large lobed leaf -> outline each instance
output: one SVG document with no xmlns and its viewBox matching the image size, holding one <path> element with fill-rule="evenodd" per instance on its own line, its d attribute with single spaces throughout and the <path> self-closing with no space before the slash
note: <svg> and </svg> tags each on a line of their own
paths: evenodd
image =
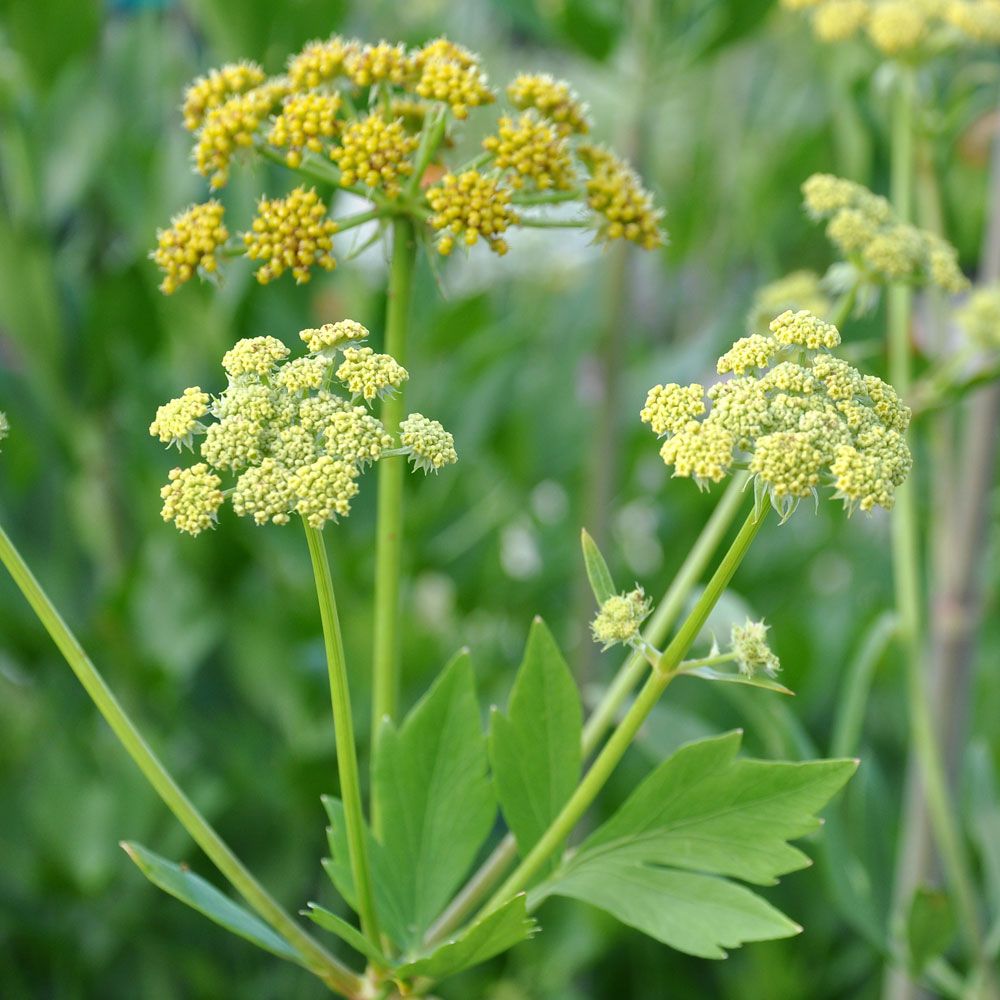
<svg viewBox="0 0 1000 1000">
<path fill-rule="evenodd" d="M 800 929 L 753 892 L 727 880 L 727 876 L 762 885 L 774 884 L 778 876 L 810 864 L 807 857 L 787 842 L 813 831 L 820 824 L 815 815 L 846 782 L 856 769 L 856 761 L 846 760 L 776 763 L 736 758 L 742 735 L 736 732 L 686 745 L 657 767 L 613 816 L 585 841 L 573 858 L 532 894 L 532 905 L 549 895 L 565 895 L 592 903 L 676 949 L 707 958 L 725 958 L 725 949 L 750 941 L 790 936 Z"/>
<path fill-rule="evenodd" d="M 398 917 L 399 945 L 413 949 L 467 873 L 494 822 L 496 801 L 488 773 L 487 752 L 468 652 L 462 652 L 446 668 L 429 691 L 413 709 L 398 730 L 387 720 L 380 731 L 374 762 L 372 791 L 382 819 L 381 876 L 376 876 L 390 892 L 392 910 Z"/>
<path fill-rule="evenodd" d="M 540 618 L 532 623 L 523 659 L 512 691 L 506 717 L 497 710 L 492 715 L 489 748 L 494 780 L 504 818 L 515 836 L 521 855 L 526 854 L 540 838 L 571 795 L 580 777 L 582 709 L 573 677 L 550 632 Z"/>
</svg>

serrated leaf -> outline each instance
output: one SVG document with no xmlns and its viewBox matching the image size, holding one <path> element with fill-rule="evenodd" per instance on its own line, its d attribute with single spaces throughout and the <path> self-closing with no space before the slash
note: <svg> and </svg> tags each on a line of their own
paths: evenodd
<svg viewBox="0 0 1000 1000">
<path fill-rule="evenodd" d="M 327 830 L 330 858 L 324 859 L 323 866 L 338 892 L 351 908 L 357 912 L 357 904 L 353 875 L 350 864 L 349 848 L 344 810 L 341 800 L 331 796 L 323 796 L 322 801 L 330 823 Z M 394 942 L 401 945 L 406 936 L 406 920 L 398 911 L 397 901 L 391 887 L 391 874 L 386 865 L 383 848 L 365 826 L 369 861 L 372 871 L 376 912 L 381 929 Z"/>
<path fill-rule="evenodd" d="M 930 962 L 939 957 L 947 950 L 956 933 L 956 919 L 949 897 L 943 892 L 922 886 L 914 892 L 907 918 L 907 940 L 911 966 L 914 973 L 920 975 Z"/>
<path fill-rule="evenodd" d="M 401 978 L 412 979 L 416 977 L 444 978 L 483 962 L 511 948 L 535 934 L 537 923 L 526 914 L 526 896 L 522 893 L 514 897 L 501 907 L 460 932 L 456 937 L 440 945 L 430 953 L 398 967 L 394 972 Z"/>
<path fill-rule="evenodd" d="M 494 780 L 502 811 L 522 855 L 526 854 L 540 838 L 575 789 L 581 770 L 582 711 L 576 686 L 569 668 L 549 630 L 540 618 L 532 624 L 525 651 L 510 698 L 507 716 L 497 712 L 492 715 L 489 748 Z"/>
<path fill-rule="evenodd" d="M 598 605 L 602 605 L 617 593 L 614 582 L 606 562 L 595 541 L 585 529 L 581 531 L 581 543 L 588 579 Z"/>
<path fill-rule="evenodd" d="M 840 760 L 791 763 L 737 759 L 742 734 L 736 732 L 686 745 L 655 769 L 614 815 L 583 843 L 573 858 L 535 891 L 532 904 L 550 894 L 568 895 L 591 902 L 678 949 L 704 957 L 724 957 L 724 949 L 748 941 L 782 937 L 795 932 L 794 925 L 748 889 L 717 876 L 727 876 L 762 885 L 774 884 L 778 876 L 810 864 L 807 857 L 787 842 L 815 830 L 820 823 L 815 815 L 852 775 L 857 762 Z"/>
<path fill-rule="evenodd" d="M 398 730 L 389 721 L 383 725 L 376 748 L 373 773 L 373 792 L 382 820 L 382 863 L 395 910 L 400 916 L 403 947 L 414 947 L 463 879 L 493 824 L 497 803 L 487 773 L 486 739 L 482 730 L 469 654 L 462 652 L 445 669 L 429 691 L 414 708 Z"/>
<path fill-rule="evenodd" d="M 645 862 L 734 877 L 761 885 L 774 884 L 779 876 L 809 865 L 809 858 L 786 842 L 810 833 L 821 825 L 815 815 L 855 772 L 855 760 L 772 762 L 737 758 L 742 733 L 734 732 L 684 746 L 648 775 L 617 812 L 585 841 L 576 857 L 600 851 L 629 856 Z"/>
<path fill-rule="evenodd" d="M 765 676 L 722 671 L 706 666 L 683 671 L 683 676 L 692 676 L 715 682 L 731 683 L 754 687 L 794 697 L 794 692 L 788 688 L 774 680 Z"/>
<path fill-rule="evenodd" d="M 150 882 L 232 933 L 279 957 L 301 965 L 305 964 L 297 951 L 258 917 L 233 901 L 204 879 L 181 866 L 165 859 L 134 842 L 122 842 L 122 848 Z"/>
<path fill-rule="evenodd" d="M 777 939 L 795 935 L 802 929 L 764 900 L 748 889 L 725 879 L 647 865 L 633 858 L 601 854 L 575 865 L 545 893 L 571 897 L 601 908 L 621 921 L 682 952 L 708 959 L 726 958 L 726 949 L 738 947 L 745 942 Z"/>
<path fill-rule="evenodd" d="M 355 950 L 377 964 L 387 968 L 390 964 L 383 953 L 356 928 L 338 915 L 314 902 L 308 902 L 306 910 L 301 911 L 303 915 L 308 917 L 325 930 L 335 934 Z"/>
</svg>

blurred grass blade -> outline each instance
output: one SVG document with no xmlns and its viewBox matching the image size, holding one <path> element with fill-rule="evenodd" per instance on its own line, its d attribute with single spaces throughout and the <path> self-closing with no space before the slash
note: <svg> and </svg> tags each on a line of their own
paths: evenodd
<svg viewBox="0 0 1000 1000">
<path fill-rule="evenodd" d="M 581 544 L 588 578 L 598 605 L 602 605 L 617 593 L 614 582 L 606 562 L 596 543 L 585 529 L 581 533 Z"/>
<path fill-rule="evenodd" d="M 259 919 L 226 896 L 208 882 L 180 865 L 166 860 L 134 842 L 121 842 L 122 848 L 150 882 L 234 934 L 277 956 L 305 967 L 305 962 L 297 951 Z"/>
</svg>

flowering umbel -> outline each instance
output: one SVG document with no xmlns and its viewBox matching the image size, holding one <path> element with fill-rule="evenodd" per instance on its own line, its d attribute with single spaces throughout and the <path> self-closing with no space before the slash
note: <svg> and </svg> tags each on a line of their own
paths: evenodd
<svg viewBox="0 0 1000 1000">
<path fill-rule="evenodd" d="M 650 390 L 641 417 L 663 441 L 660 455 L 676 476 L 693 477 L 700 487 L 723 480 L 734 468 L 746 468 L 753 477 L 758 498 L 767 497 L 785 519 L 804 497 L 816 496 L 821 486 L 830 486 L 849 509 L 892 508 L 895 492 L 910 472 L 911 457 L 905 436 L 911 414 L 891 386 L 875 376 L 865 375 L 831 352 L 841 343 L 837 328 L 805 310 L 796 312 L 787 311 L 771 322 L 768 335 L 752 334 L 738 340 L 718 361 L 718 373 L 733 376 L 714 385 L 705 393 L 701 385 L 659 385 Z"/>
<path fill-rule="evenodd" d="M 1000 43 L 1000 0 L 782 0 L 782 6 L 809 13 L 814 33 L 823 42 L 840 42 L 864 35 L 884 56 L 912 61 L 947 47 Z"/>
<path fill-rule="evenodd" d="M 558 223 L 590 230 L 597 242 L 627 240 L 649 250 L 662 245 L 661 213 L 631 167 L 610 151 L 582 140 L 591 131 L 587 109 L 567 83 L 543 74 L 520 74 L 505 90 L 506 109 L 490 110 L 498 99 L 475 54 L 443 37 L 414 49 L 386 42 L 373 45 L 337 37 L 311 42 L 289 59 L 286 74 L 268 78 L 255 62 L 231 63 L 194 80 L 184 95 L 184 125 L 194 133 L 193 165 L 214 190 L 224 187 L 239 160 L 262 158 L 277 162 L 309 181 L 287 195 L 261 197 L 258 218 L 231 244 L 218 201 L 193 206 L 162 232 L 154 258 L 165 274 L 161 288 L 169 294 L 196 275 L 215 275 L 221 255 L 264 261 L 255 274 L 263 284 L 290 270 L 297 282 L 308 281 L 316 268 L 333 269 L 333 236 L 361 224 L 405 217 L 426 234 L 441 255 L 481 241 L 499 255 L 509 248 L 504 233 L 511 227 L 551 224 L 544 206 L 575 202 L 576 214 Z M 464 163 L 448 163 L 458 128 L 465 120 L 490 114 L 480 156 Z M 372 210 L 341 219 L 331 218 L 328 206 L 310 186 L 318 180 L 369 200 Z"/>
<path fill-rule="evenodd" d="M 351 319 L 300 332 L 309 353 L 294 359 L 283 341 L 267 335 L 238 341 L 221 359 L 229 384 L 216 398 L 194 386 L 159 408 L 149 432 L 164 444 L 195 449 L 198 438 L 201 461 L 187 468 L 174 468 L 161 492 L 163 518 L 193 536 L 214 525 L 219 509 L 228 498 L 237 515 L 251 518 L 258 524 L 286 524 L 296 513 L 315 529 L 348 514 L 363 470 L 386 456 L 409 457 L 417 467 L 436 470 L 457 460 L 452 438 L 439 423 L 414 413 L 404 422 L 398 446 L 377 417 L 348 398 L 348 394 L 371 401 L 378 387 L 401 383 L 408 373 L 389 356 L 350 346 L 366 339 L 369 331 Z M 233 485 L 223 489 L 223 475 L 233 477 Z M 338 366 L 337 353 L 343 352 L 345 361 Z"/>
</svg>

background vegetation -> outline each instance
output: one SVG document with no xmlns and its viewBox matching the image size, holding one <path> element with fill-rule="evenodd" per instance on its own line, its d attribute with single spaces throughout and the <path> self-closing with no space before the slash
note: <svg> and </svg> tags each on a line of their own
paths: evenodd
<svg viewBox="0 0 1000 1000">
<path fill-rule="evenodd" d="M 299 328 L 350 315 L 379 330 L 384 263 L 376 250 L 299 289 L 287 280 L 262 291 L 239 264 L 219 292 L 194 284 L 165 299 L 148 255 L 157 225 L 201 194 L 178 111 L 182 85 L 206 67 L 245 55 L 275 71 L 307 39 L 333 31 L 418 42 L 443 32 L 480 52 L 495 84 L 523 68 L 567 76 L 593 107 L 598 136 L 629 152 L 666 211 L 672 245 L 656 255 L 592 248 L 576 233 L 516 233 L 506 259 L 479 252 L 422 275 L 410 367 L 415 371 L 413 409 L 425 407 L 456 432 L 460 465 L 410 490 L 404 670 L 409 703 L 457 646 L 472 646 L 484 700 L 504 701 L 532 614 L 546 617 L 591 690 L 605 683 L 619 660 L 591 650 L 578 534 L 582 523 L 598 535 L 618 577 L 661 592 L 712 507 L 688 481 L 671 482 L 636 414 L 651 383 L 699 379 L 743 327 L 756 286 L 804 265 L 823 271 L 831 258 L 822 234 L 800 211 L 799 183 L 821 169 L 885 190 L 884 101 L 864 48 L 820 49 L 801 22 L 766 0 L 468 0 L 368 0 L 5 1 L 0 6 L 0 399 L 13 427 L 0 464 L 0 502 L 7 526 L 112 683 L 220 832 L 286 905 L 329 900 L 320 794 L 336 790 L 322 648 L 305 547 L 297 531 L 259 530 L 226 514 L 220 530 L 192 542 L 160 522 L 157 491 L 170 463 L 145 431 L 157 405 L 183 384 L 215 385 L 217 358 L 240 335 L 292 336 Z M 5 998 L 114 999 L 323 996 L 311 978 L 214 929 L 149 886 L 116 845 L 134 838 L 171 857 L 190 857 L 193 847 L 119 749 L 9 580 L 0 576 L 0 992 Z M 448 985 L 445 998 L 697 996 L 757 1000 L 877 996 L 882 960 L 830 891 L 837 879 L 865 876 L 866 899 L 885 922 L 907 751 L 902 664 L 891 654 L 880 662 L 867 712 L 861 768 L 836 824 L 864 865 L 861 875 L 821 864 L 782 885 L 776 902 L 807 928 L 800 938 L 748 947 L 716 965 L 676 954 L 580 906 L 554 902 L 543 911 L 544 938 Z M 764 757 L 827 752 L 846 669 L 866 629 L 892 601 L 885 516 L 846 518 L 829 503 L 764 532 L 739 579 L 741 598 L 768 621 L 795 703 L 720 686 L 676 684 L 603 802 L 610 808 L 648 765 L 689 736 L 744 723 L 748 749 Z M 984 225 L 987 160 L 997 63 L 970 59 L 937 81 L 948 231 L 974 270 Z M 355 697 L 367 699 L 373 487 L 332 544 Z M 1000 559 L 989 549 L 985 627 L 966 741 L 982 769 L 999 754 L 1000 680 L 995 669 Z M 240 170 L 226 198 L 249 203 L 259 184 Z M 882 336 L 879 314 L 848 337 Z"/>
</svg>

